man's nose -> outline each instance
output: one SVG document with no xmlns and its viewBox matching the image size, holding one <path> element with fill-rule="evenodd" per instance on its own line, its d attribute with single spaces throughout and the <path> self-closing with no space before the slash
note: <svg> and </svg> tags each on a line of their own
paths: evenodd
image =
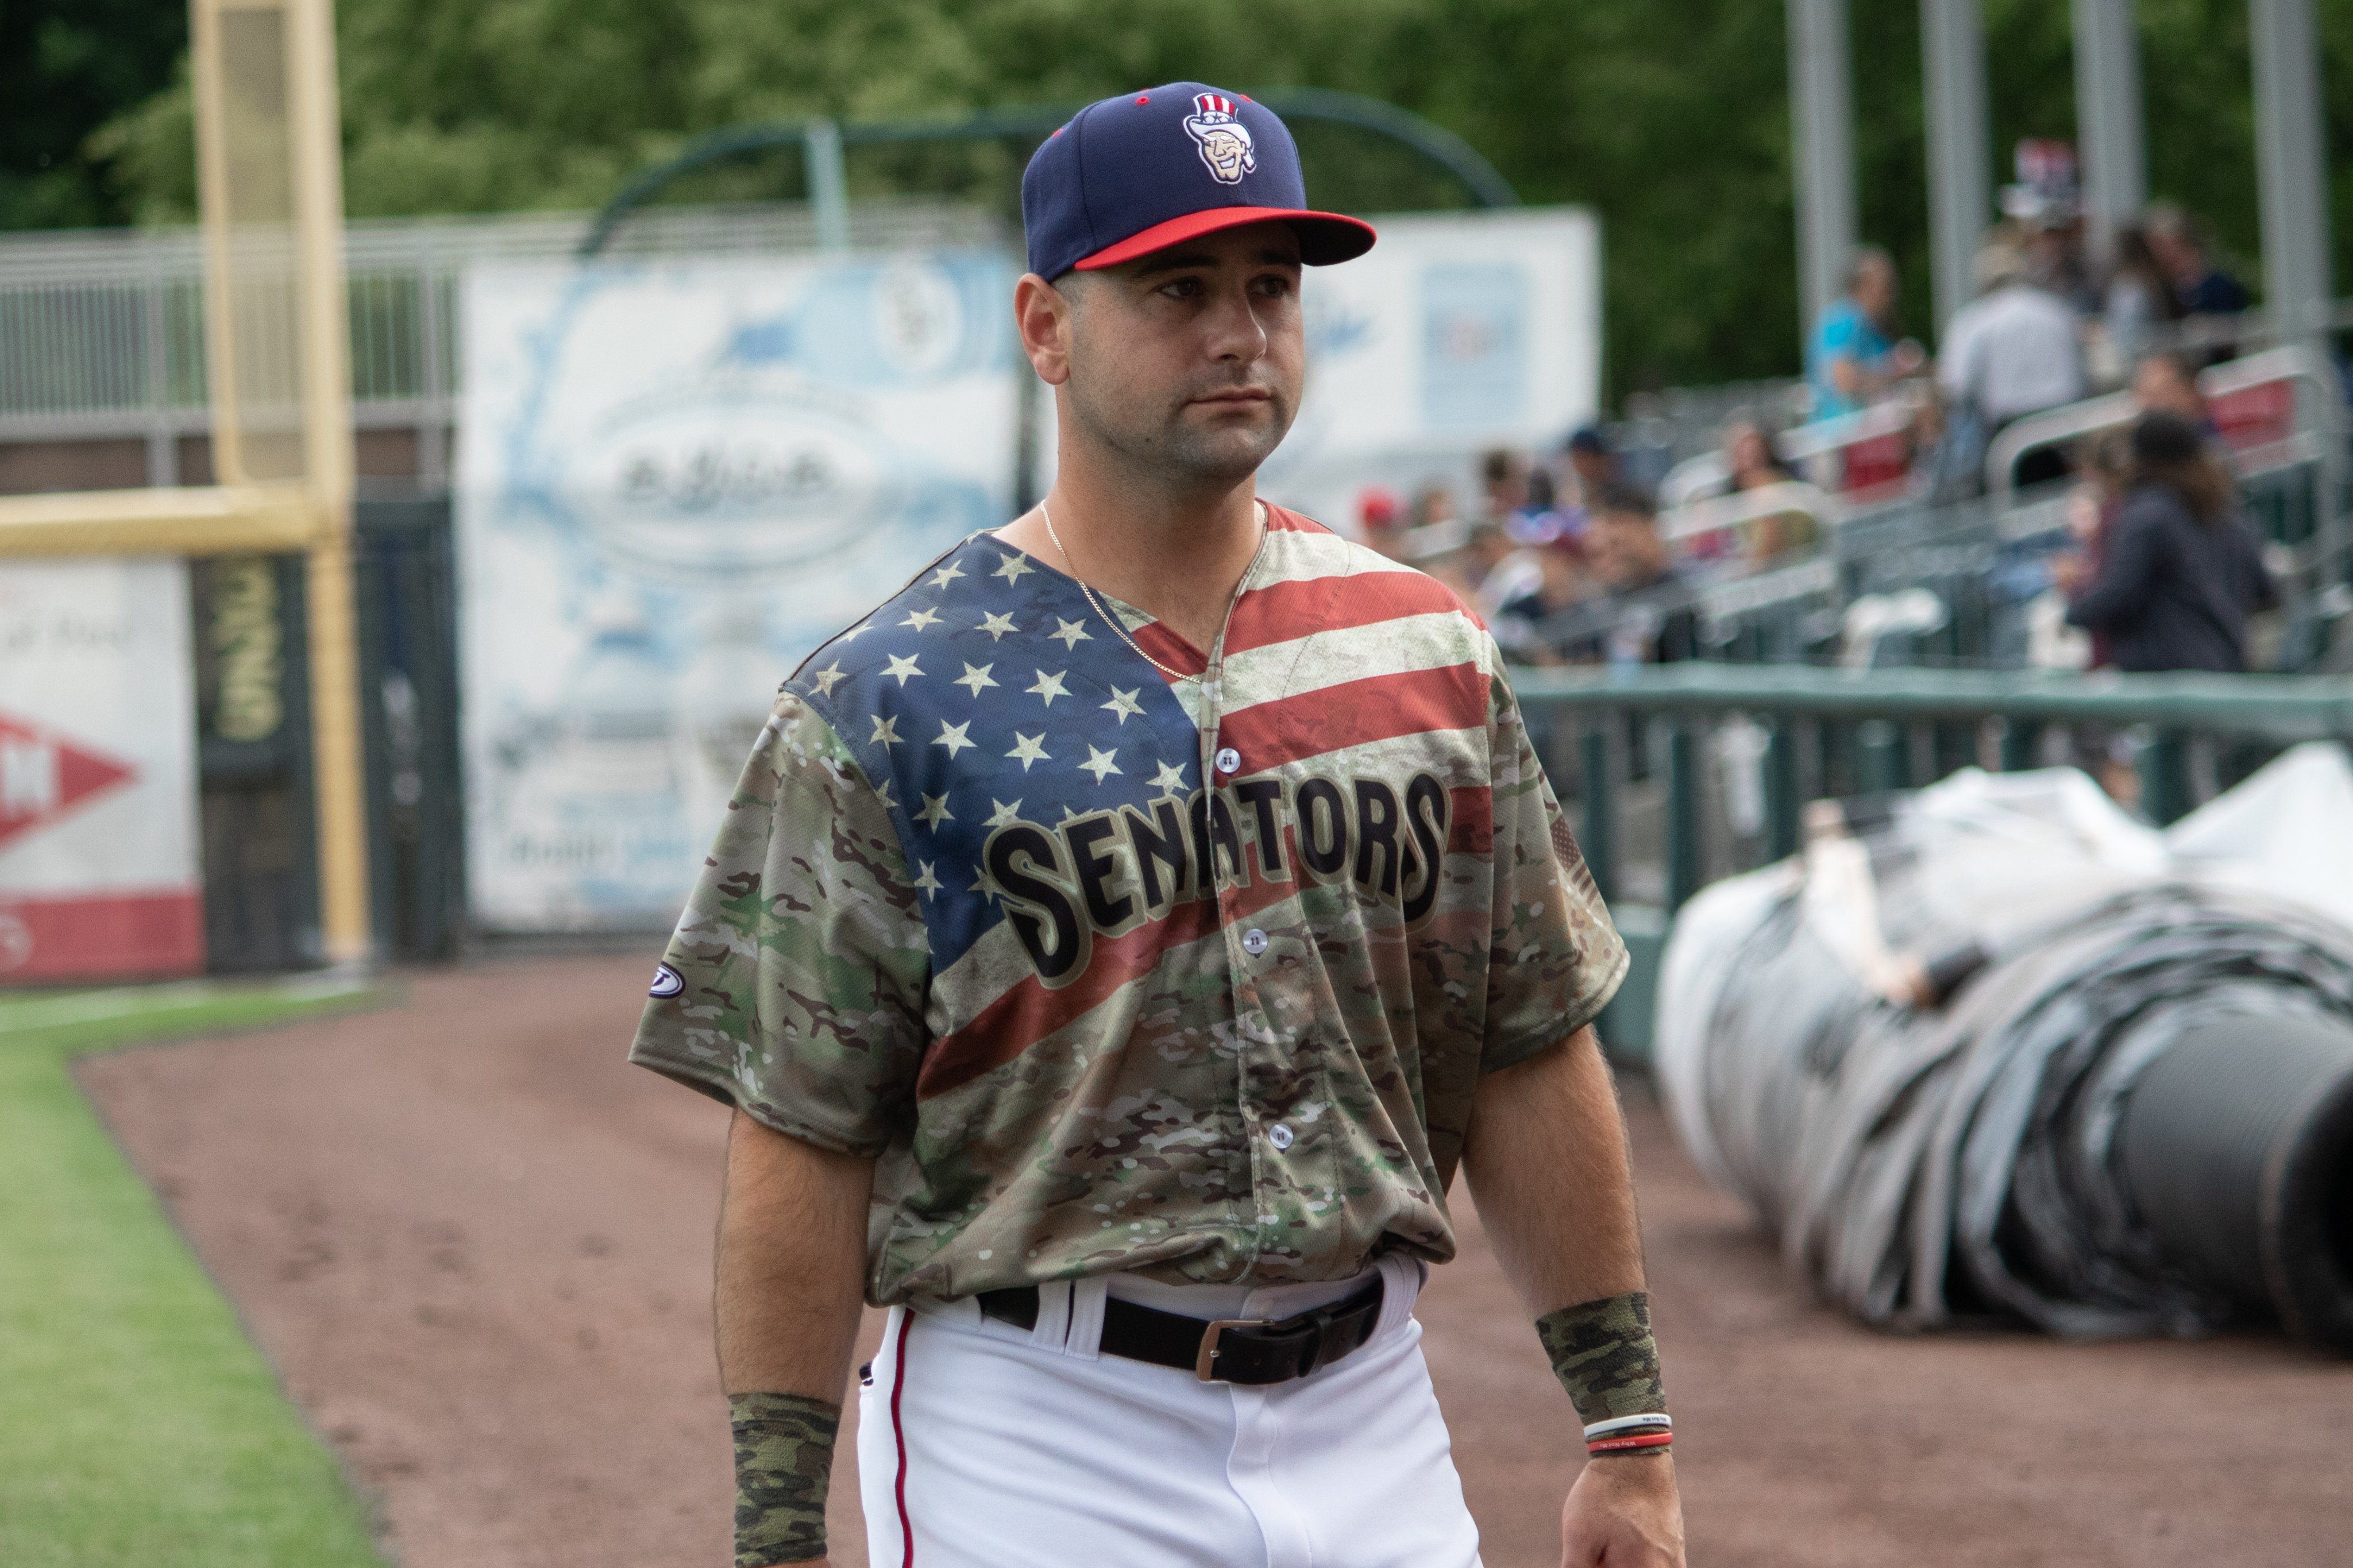
<svg viewBox="0 0 2353 1568">
<path fill-rule="evenodd" d="M 1211 356 L 1222 360 L 1255 361 L 1264 355 L 1269 342 L 1268 331 L 1246 289 L 1220 290 L 1208 318 Z"/>
</svg>

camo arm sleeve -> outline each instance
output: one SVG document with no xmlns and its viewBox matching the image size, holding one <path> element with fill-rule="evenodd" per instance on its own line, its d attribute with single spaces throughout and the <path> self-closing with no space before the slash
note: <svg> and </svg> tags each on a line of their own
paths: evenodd
<svg viewBox="0 0 2353 1568">
<path fill-rule="evenodd" d="M 1592 1022 L 1624 979 L 1629 957 L 1535 754 L 1493 642 L 1490 646 L 1493 907 L 1482 1071 L 1491 1071 L 1525 1059 Z"/>
<path fill-rule="evenodd" d="M 878 1155 L 912 1113 L 913 1084 L 925 1045 L 926 937 L 917 899 L 890 815 L 851 753 L 823 719 L 788 691 L 780 697 L 745 769 L 702 872 L 664 955 L 629 1059 L 733 1104 L 773 1129 L 827 1150 Z"/>
</svg>

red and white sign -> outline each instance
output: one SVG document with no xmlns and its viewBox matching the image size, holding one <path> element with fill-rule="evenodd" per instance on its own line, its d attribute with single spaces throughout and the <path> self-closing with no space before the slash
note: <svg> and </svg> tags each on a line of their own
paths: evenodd
<svg viewBox="0 0 2353 1568">
<path fill-rule="evenodd" d="M 186 571 L 177 560 L 12 563 L 0 569 L 0 985 L 196 973 L 205 958 L 196 817 L 196 751 Z"/>
</svg>

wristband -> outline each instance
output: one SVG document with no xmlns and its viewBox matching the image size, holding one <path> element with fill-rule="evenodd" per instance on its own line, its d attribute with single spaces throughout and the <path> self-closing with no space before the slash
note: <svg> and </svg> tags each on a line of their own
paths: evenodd
<svg viewBox="0 0 2353 1568">
<path fill-rule="evenodd" d="M 774 1393 L 750 1393 L 729 1395 L 737 1483 L 735 1533 L 737 1568 L 768 1568 L 774 1564 L 811 1561 L 827 1555 L 825 1513 L 833 1447 L 841 1414 L 839 1405 L 803 1395 Z"/>
<path fill-rule="evenodd" d="M 1646 1293 L 1638 1291 L 1561 1309 L 1538 1319 L 1535 1326 L 1550 1363 L 1587 1427 L 1588 1453 L 1647 1454 L 1670 1446 L 1672 1435 Z"/>
</svg>

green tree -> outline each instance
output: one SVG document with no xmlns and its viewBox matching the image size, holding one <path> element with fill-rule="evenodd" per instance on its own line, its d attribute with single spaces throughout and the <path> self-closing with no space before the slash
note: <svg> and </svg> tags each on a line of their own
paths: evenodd
<svg viewBox="0 0 2353 1568">
<path fill-rule="evenodd" d="M 744 121 L 955 115 L 976 106 L 1080 100 L 1142 84 L 1191 77 L 1241 88 L 1310 85 L 1361 91 L 1413 109 L 1469 139 L 1533 202 L 1581 202 L 1602 218 L 1609 375 L 1614 389 L 1787 374 L 1797 364 L 1796 284 L 1782 5 L 1769 0 L 339 0 L 348 203 L 359 216 L 591 206 L 695 134 Z M 2211 218 L 2226 252 L 2248 263 L 2258 254 L 2245 0 L 2140 0 L 2153 190 Z M 1854 52 L 1862 228 L 1896 253 L 1905 286 L 1905 327 L 1925 336 L 1930 323 L 1918 0 L 1853 0 Z M 2053 0 L 1985 0 L 1997 177 L 2021 135 L 2073 135 L 2073 106 L 2068 8 Z M 89 146 L 114 181 L 110 198 L 143 221 L 184 220 L 195 204 L 186 87 L 158 75 L 156 95 L 116 116 Z M 1405 156 L 1356 134 L 1309 126 L 1300 135 L 1316 198 L 1359 213 L 1458 203 L 1460 193 Z M 859 150 L 849 166 L 853 193 L 944 192 L 1013 210 L 1023 146 Z M 800 195 L 798 161 L 786 153 L 712 171 L 673 187 L 676 201 Z M 2320 0 L 2327 101 L 2353 104 L 2353 0 Z M 2353 113 L 2331 125 L 2339 209 L 2353 215 Z M 127 12 L 178 13 L 178 0 L 102 0 Z M 2341 268 L 2353 262 L 2353 220 L 2336 225 Z"/>
<path fill-rule="evenodd" d="M 88 226 L 125 223 L 131 216 L 102 159 L 89 149 L 90 137 L 100 125 L 164 89 L 187 42 L 187 6 L 152 0 L 9 0 L 0 10 L 0 230 Z"/>
</svg>

